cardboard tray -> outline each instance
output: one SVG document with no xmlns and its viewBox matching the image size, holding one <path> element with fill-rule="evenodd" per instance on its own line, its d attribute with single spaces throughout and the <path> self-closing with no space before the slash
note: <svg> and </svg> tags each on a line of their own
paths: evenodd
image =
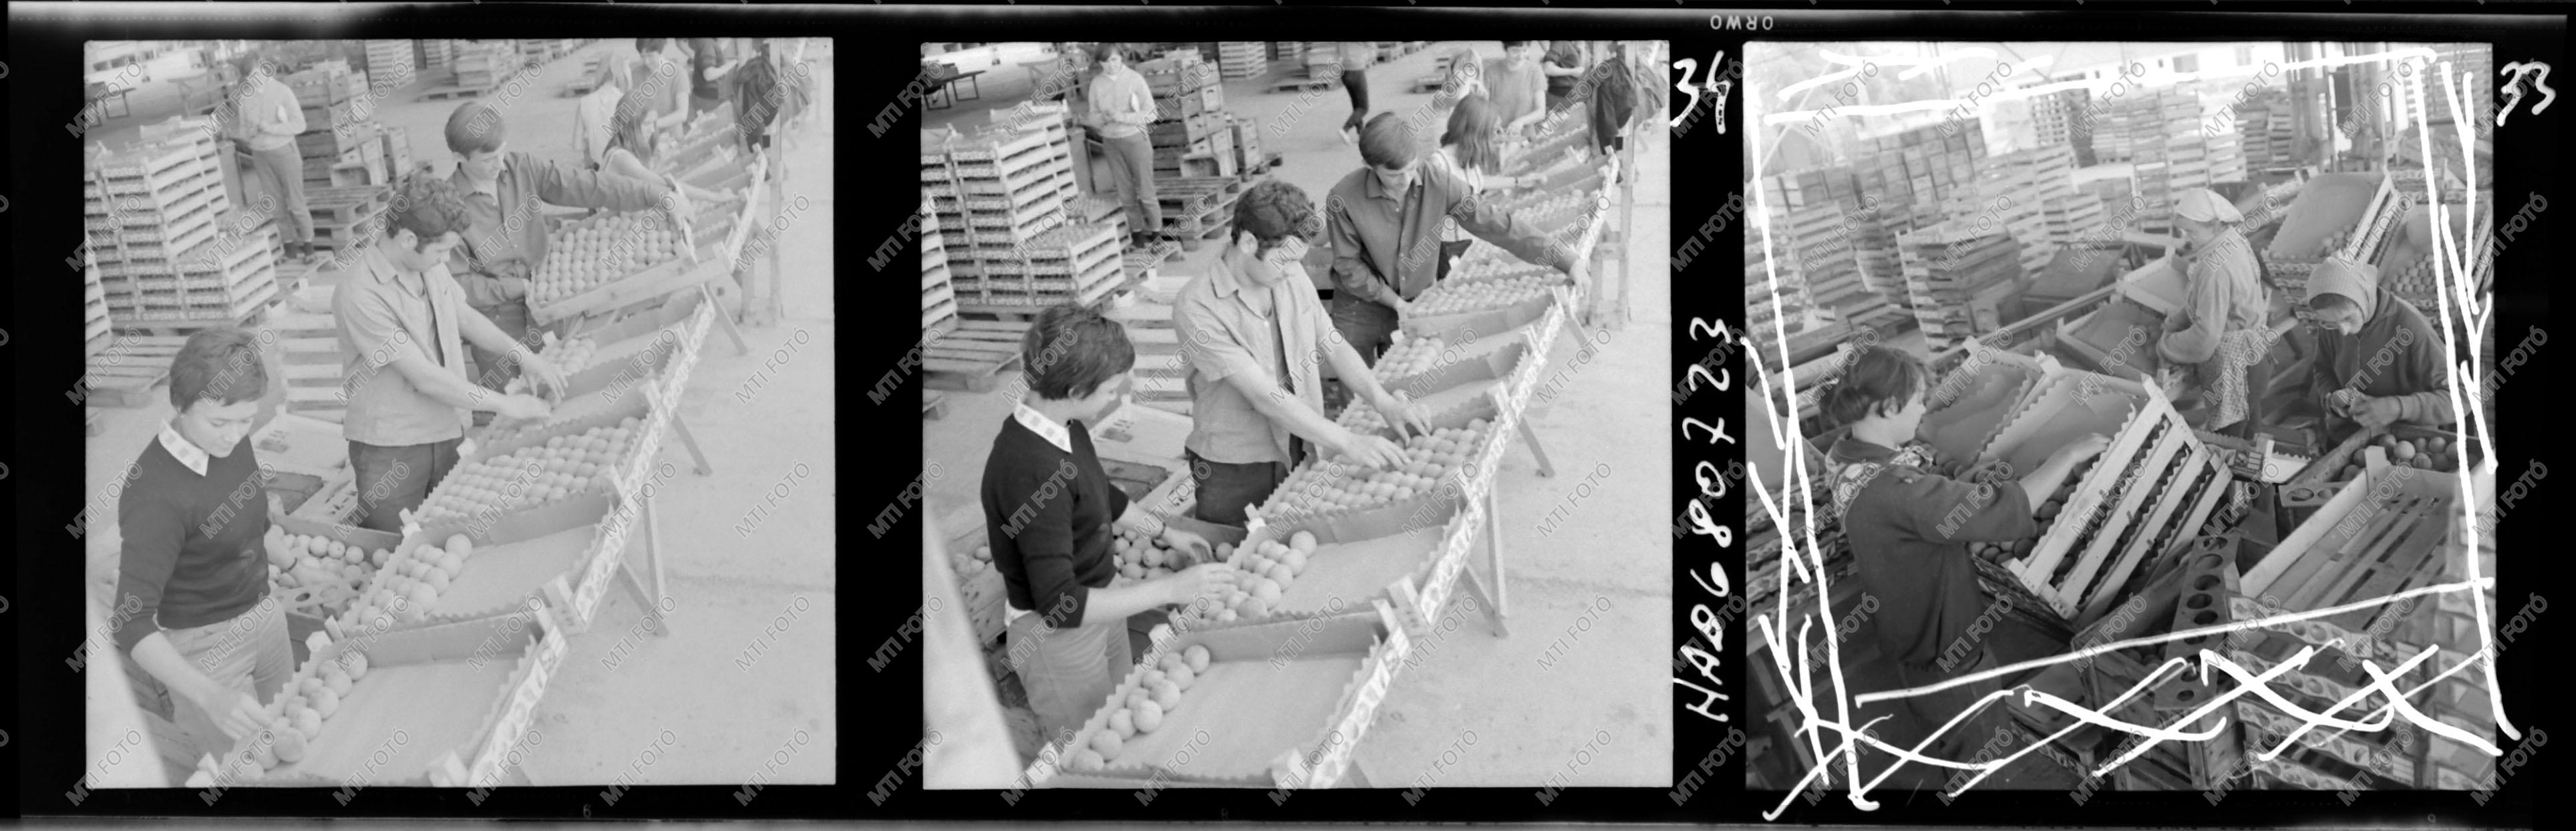
<svg viewBox="0 0 2576 831">
<path fill-rule="evenodd" d="M 2338 480 L 2343 466 L 2359 463 L 2364 448 L 2376 437 L 2368 431 L 2356 431 L 2350 437 L 2312 462 L 2288 482 L 2284 487 L 2322 484 Z M 2428 438 L 2441 438 L 2468 451 L 2460 460 L 2463 468 L 2487 457 L 2483 445 L 2476 438 L 2460 432 L 2405 423 L 2394 423 L 2385 432 L 2403 440 L 2420 442 Z"/>
<path fill-rule="evenodd" d="M 1413 497 L 1334 511 L 1265 518 L 1255 514 L 1254 522 L 1294 522 L 1323 536 L 1328 529 L 1335 540 L 1357 540 L 1397 534 L 1449 520 L 1468 496 L 1481 493 L 1473 483 L 1492 481 L 1489 468 L 1483 476 L 1454 476 L 1429 492 Z M 1502 419 L 1503 405 L 1499 399 L 1503 386 L 1489 387 L 1487 395 L 1463 401 L 1448 410 L 1425 417 L 1434 429 L 1462 427 L 1479 418 L 1490 421 L 1485 450 L 1480 450 L 1476 458 L 1499 457 L 1498 445 L 1506 440 L 1517 422 Z M 1371 433 L 1393 440 L 1393 428 L 1380 428 Z M 1254 509 L 1266 513 L 1267 504 Z"/>
<path fill-rule="evenodd" d="M 1381 605 L 1358 613 L 1176 634 L 1161 630 L 1152 646 L 1096 713 L 1064 744 L 1045 747 L 1027 773 L 1031 783 L 1044 787 L 1136 787 L 1141 781 L 1238 788 L 1332 787 L 1347 769 L 1351 752 L 1373 719 L 1407 653 L 1408 637 L 1392 624 L 1392 612 Z M 1167 654 L 1177 654 L 1194 645 L 1207 647 L 1212 661 L 1155 732 L 1131 737 L 1105 769 L 1056 777 L 1073 750 L 1085 747 L 1142 683 L 1143 675 Z"/>
<path fill-rule="evenodd" d="M 1463 344 L 1444 343 L 1441 353 L 1442 357 L 1432 368 L 1409 376 L 1381 380 L 1381 385 L 1391 392 L 1401 392 L 1419 400 L 1437 393 L 1473 383 L 1498 380 L 1509 376 L 1531 351 L 1531 344 L 1538 335 L 1536 328 L 1525 326 L 1516 330 L 1481 337 Z M 1398 332 L 1395 336 L 1401 340 L 1411 336 Z"/>
<path fill-rule="evenodd" d="M 1401 321 L 1400 331 L 1418 336 L 1469 339 L 1521 327 L 1542 320 L 1552 308 L 1572 308 L 1574 303 L 1570 286 L 1561 286 L 1550 291 L 1549 295 L 1505 306 L 1449 315 L 1411 317 Z"/>
<path fill-rule="evenodd" d="M 497 621 L 458 623 L 332 642 L 317 637 L 312 659 L 299 668 L 295 681 L 317 676 L 321 666 L 352 652 L 366 655 L 369 667 L 308 747 L 306 758 L 274 769 L 261 779 L 231 784 L 279 787 L 401 786 L 454 787 L 497 784 L 530 725 L 534 709 L 565 652 L 566 640 L 551 613 L 538 606 Z"/>
<path fill-rule="evenodd" d="M 2113 436 L 2161 395 L 2147 383 L 2077 370 L 2062 370 L 2042 380 L 2039 388 L 2024 399 L 2014 414 L 1975 456 L 1975 464 L 2003 461 L 2016 471 L 2034 470 L 2051 454 L 2085 432 Z M 2094 408 L 2095 415 L 2066 417 L 2082 424 L 2061 423 L 2061 415 L 2082 402 Z M 2126 414 L 2116 415 L 2099 409 L 2126 401 Z M 2086 390 L 2097 391 L 2087 397 Z"/>
<path fill-rule="evenodd" d="M 380 632 L 399 632 L 515 615 L 528 597 L 542 597 L 545 585 L 554 578 L 577 573 L 596 552 L 600 524 L 618 505 L 612 494 L 591 493 L 528 510 L 499 515 L 490 521 L 415 530 L 403 537 L 394 558 L 372 577 L 364 593 L 373 593 L 392 573 L 391 567 L 410 559 L 409 553 L 421 545 L 440 547 L 453 535 L 464 534 L 475 547 L 463 570 L 439 596 L 424 619 L 411 622 L 372 622 L 353 619 L 347 612 L 325 621 L 325 631 L 335 638 L 356 637 L 371 629 Z"/>
<path fill-rule="evenodd" d="M 2020 412 L 2041 389 L 2041 383 L 2057 367 L 2052 357 L 2033 358 L 2002 350 L 1982 351 L 1984 363 L 1977 365 L 1964 364 L 1941 382 L 1930 397 L 1940 403 L 1919 424 L 1916 438 L 1933 445 L 1947 459 L 1968 459 L 1991 442 L 2014 414 Z M 1999 399 L 1962 400 L 2000 382 L 2006 389 Z M 1977 404 L 1973 412 L 1966 407 Z M 1981 359 L 1970 357 L 1972 363 Z"/>
<path fill-rule="evenodd" d="M 271 512 L 270 523 L 281 528 L 286 534 L 319 536 L 369 550 L 396 548 L 400 538 L 395 534 Z M 286 590 L 279 599 L 290 615 L 308 618 L 312 626 L 319 627 L 327 607 L 344 606 L 349 597 L 333 598 L 319 587 L 307 586 Z M 371 562 L 365 568 L 376 569 Z"/>
</svg>

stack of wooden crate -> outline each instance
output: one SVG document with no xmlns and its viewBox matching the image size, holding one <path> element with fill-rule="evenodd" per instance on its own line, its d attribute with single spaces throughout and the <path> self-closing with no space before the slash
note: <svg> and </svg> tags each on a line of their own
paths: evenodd
<svg viewBox="0 0 2576 831">
<path fill-rule="evenodd" d="M 955 328 L 957 307 L 947 255 L 942 236 L 939 232 L 937 214 L 926 200 L 921 209 L 923 213 L 922 234 L 922 283 L 923 331 L 926 340 L 934 340 Z"/>
<path fill-rule="evenodd" d="M 472 91 L 488 91 L 515 75 L 522 67 L 515 43 L 511 41 L 459 41 L 460 48 L 452 62 L 455 86 Z"/>
<path fill-rule="evenodd" d="M 262 309 L 275 293 L 274 240 L 265 229 L 246 231 L 222 220 L 230 207 L 221 187 L 211 135 L 192 130 L 182 136 L 143 145 L 124 154 L 94 154 L 88 172 L 85 205 L 92 254 L 99 267 L 104 308 L 115 321 L 132 326 L 236 322 Z"/>
<path fill-rule="evenodd" d="M 1073 222 L 1070 144 L 1049 128 L 1017 129 L 997 126 L 972 136 L 925 132 L 922 153 L 923 189 L 940 238 L 959 312 L 1028 314 L 1060 302 L 1096 303 L 1122 284 L 1120 225 Z"/>
<path fill-rule="evenodd" d="M 1929 345 L 1935 351 L 1946 350 L 2001 326 L 2001 310 L 2019 305 L 2011 293 L 2018 288 L 2020 245 L 2000 228 L 1979 230 L 1954 221 L 1898 236 L 1901 265 L 1915 317 Z"/>
<path fill-rule="evenodd" d="M 443 39 L 426 39 L 415 41 L 417 52 L 417 69 L 425 74 L 437 77 L 445 77 L 452 64 L 455 53 L 455 41 Z"/>
<path fill-rule="evenodd" d="M 1136 66 L 1152 90 L 1159 119 L 1149 128 L 1155 140 L 1155 168 L 1158 176 L 1235 176 L 1240 172 L 1240 158 L 1235 148 L 1235 136 L 1227 124 L 1223 92 L 1215 66 L 1196 59 L 1193 51 L 1184 51 Z"/>
<path fill-rule="evenodd" d="M 1222 42 L 1219 46 L 1219 57 L 1221 73 L 1224 78 L 1231 79 L 1255 78 L 1267 73 L 1267 54 L 1265 45 L 1260 42 Z"/>
<path fill-rule="evenodd" d="M 374 82 L 400 87 L 411 83 L 417 70 L 415 42 L 408 40 L 371 40 L 366 42 L 367 71 Z"/>
<path fill-rule="evenodd" d="M 381 132 L 375 118 L 374 97 L 367 94 L 365 75 L 331 66 L 320 66 L 287 76 L 302 109 L 306 130 L 296 138 L 299 155 L 304 159 L 303 180 L 308 189 L 383 184 L 389 181 Z"/>
</svg>

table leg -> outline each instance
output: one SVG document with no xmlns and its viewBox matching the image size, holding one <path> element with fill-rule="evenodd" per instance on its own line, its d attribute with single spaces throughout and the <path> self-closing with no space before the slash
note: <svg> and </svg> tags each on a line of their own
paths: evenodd
<svg viewBox="0 0 2576 831">
<path fill-rule="evenodd" d="M 1485 604 L 1485 615 L 1491 628 L 1498 638 L 1509 636 L 1506 620 L 1506 601 L 1500 535 L 1490 522 L 1485 530 L 1488 567 L 1493 575 L 1490 588 L 1471 563 L 1461 571 L 1469 588 Z M 1486 497 L 1489 517 L 1494 516 L 1492 511 L 1499 499 L 1490 491 Z M 1437 610 L 1425 610 L 1427 614 L 1437 614 Z"/>
<path fill-rule="evenodd" d="M 736 346 L 740 354 L 750 354 L 751 350 L 732 316 L 723 312 L 711 284 L 701 283 L 700 290 L 704 299 L 719 312 L 716 316 L 716 321 Z"/>
<path fill-rule="evenodd" d="M 675 415 L 672 421 L 672 429 L 695 461 L 695 471 L 701 475 L 711 475 L 712 469 L 699 446 L 681 418 Z"/>
<path fill-rule="evenodd" d="M 1526 417 L 1517 421 L 1518 429 L 1528 446 L 1537 464 L 1539 475 L 1543 477 L 1553 477 L 1553 467 Z"/>
<path fill-rule="evenodd" d="M 962 101 L 971 101 L 980 100 L 980 83 L 977 75 L 969 75 L 964 78 L 969 94 L 960 96 L 955 100 Z"/>
</svg>

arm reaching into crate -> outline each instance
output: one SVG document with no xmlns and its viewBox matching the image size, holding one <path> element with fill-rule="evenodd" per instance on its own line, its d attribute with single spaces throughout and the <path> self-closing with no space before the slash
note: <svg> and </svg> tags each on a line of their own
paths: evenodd
<svg viewBox="0 0 2576 831">
<path fill-rule="evenodd" d="M 546 203 L 566 207 L 597 208 L 621 211 L 642 211 L 660 207 L 676 193 L 673 181 L 658 177 L 638 177 L 606 172 L 581 170 L 523 153 L 513 153 L 509 168 L 530 173 L 538 196 Z"/>
<path fill-rule="evenodd" d="M 559 398 L 566 387 L 565 372 L 552 362 L 540 357 L 512 338 L 481 313 L 468 309 L 461 316 L 459 331 L 466 341 L 483 349 L 504 354 L 543 391 L 553 391 Z"/>
<path fill-rule="evenodd" d="M 399 315 L 378 297 L 351 292 L 352 302 L 344 303 L 337 311 L 352 348 L 365 359 L 370 371 L 390 367 L 421 393 L 437 402 L 461 409 L 490 412 L 514 419 L 545 417 L 549 409 L 544 401 L 528 395 L 493 395 L 491 391 L 473 385 L 460 371 L 434 363 L 402 324 Z M 488 319 L 468 308 L 463 309 L 459 329 L 470 337 L 476 326 L 498 333 Z M 488 346 L 485 341 L 476 338 L 475 343 Z"/>
</svg>

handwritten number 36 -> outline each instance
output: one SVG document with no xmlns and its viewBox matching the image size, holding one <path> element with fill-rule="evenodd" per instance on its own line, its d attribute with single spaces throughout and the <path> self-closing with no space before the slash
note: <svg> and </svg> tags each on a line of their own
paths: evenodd
<svg viewBox="0 0 2576 831">
<path fill-rule="evenodd" d="M 1690 79 L 1700 66 L 1694 59 L 1675 60 L 1674 66 L 1683 76 L 1674 89 L 1691 97 L 1688 105 L 1672 119 L 1670 127 L 1679 128 L 1699 106 L 1703 93 L 1713 93 L 1718 97 L 1714 107 L 1719 111 L 1718 132 L 1723 135 L 1726 131 L 1722 110 L 1732 87 L 1732 80 L 1721 80 L 1717 78 L 1724 64 L 1725 50 L 1719 50 L 1708 65 L 1706 75 L 1699 86 L 1693 86 Z"/>
<path fill-rule="evenodd" d="M 2543 113 L 2554 100 L 2555 92 L 2545 83 L 2551 68 L 2547 63 L 2536 62 L 2511 62 L 2502 67 L 2500 73 L 2511 79 L 2503 89 L 2508 99 L 2497 115 L 2496 124 L 2502 127 L 2524 96 L 2521 82 L 2525 76 L 2529 77 L 2531 87 L 2542 95 L 2531 111 L 2534 116 Z"/>
</svg>

